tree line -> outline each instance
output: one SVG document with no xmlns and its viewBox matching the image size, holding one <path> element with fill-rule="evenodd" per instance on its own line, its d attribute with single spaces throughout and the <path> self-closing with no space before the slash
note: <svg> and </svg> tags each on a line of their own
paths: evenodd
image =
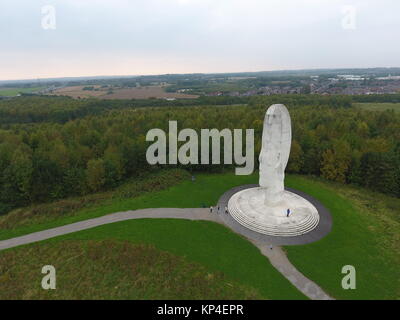
<svg viewBox="0 0 400 320">
<path fill-rule="evenodd" d="M 127 106 L 108 110 L 67 121 L 7 124 L 0 131 L 0 212 L 6 212 L 15 207 L 67 197 L 92 193 L 116 187 L 128 178 L 153 169 L 146 161 L 146 151 L 151 142 L 146 142 L 145 137 L 149 129 L 159 128 L 168 133 L 168 120 L 178 120 L 178 129 L 191 128 L 199 132 L 204 128 L 255 129 L 255 162 L 258 167 L 258 157 L 261 147 L 261 137 L 265 112 L 270 103 L 283 102 L 289 107 L 292 119 L 293 133 L 292 149 L 287 171 L 293 173 L 317 175 L 332 181 L 355 184 L 399 197 L 400 193 L 400 114 L 391 111 L 375 112 L 353 108 L 348 105 L 348 98 L 332 97 L 318 97 L 311 103 L 310 98 L 289 96 L 285 98 L 257 97 L 242 106 L 164 106 L 136 108 Z M 33 115 L 42 116 L 47 104 L 48 110 L 65 110 L 79 108 L 81 102 L 69 98 L 27 98 L 27 107 Z M 222 165 L 202 165 L 176 166 L 195 172 L 220 172 L 233 166 Z M 10 99 L 7 112 L 11 113 L 13 101 Z M 56 100 L 58 104 L 50 106 Z"/>
<path fill-rule="evenodd" d="M 57 96 L 49 96 L 19 97 L 8 100 L 0 100 L 0 128 L 9 128 L 11 124 L 51 122 L 62 123 L 92 115 L 98 115 L 106 113 L 111 110 L 119 110 L 135 108 L 176 107 L 201 106 L 214 105 L 213 106 L 247 104 L 251 106 L 255 106 L 261 103 L 271 104 L 276 103 L 285 103 L 293 107 L 298 106 L 318 106 L 347 107 L 351 107 L 351 98 L 348 96 L 336 96 L 332 97 L 322 96 L 300 95 L 275 95 L 273 96 L 231 97 L 227 96 L 211 97 L 203 96 L 196 99 L 180 99 L 172 101 L 161 99 L 100 100 L 95 98 L 81 99 L 74 99 L 69 97 Z"/>
</svg>

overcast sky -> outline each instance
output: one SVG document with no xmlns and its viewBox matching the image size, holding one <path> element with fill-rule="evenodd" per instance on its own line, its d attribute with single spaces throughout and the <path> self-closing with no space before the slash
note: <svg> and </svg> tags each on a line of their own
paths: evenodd
<svg viewBox="0 0 400 320">
<path fill-rule="evenodd" d="M 76 76 L 157 74 L 172 73 L 260 71 L 266 70 L 351 67 L 400 67 L 400 0 L 172 0 L 0 0 L 0 80 Z M 43 6 L 49 5 L 55 9 L 56 25 L 51 24 L 52 10 Z"/>
</svg>

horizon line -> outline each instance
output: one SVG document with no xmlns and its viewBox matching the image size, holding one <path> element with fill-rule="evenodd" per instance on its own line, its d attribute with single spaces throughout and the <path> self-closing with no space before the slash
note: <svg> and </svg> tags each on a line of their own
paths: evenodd
<svg viewBox="0 0 400 320">
<path fill-rule="evenodd" d="M 75 79 L 84 78 L 121 78 L 155 76 L 178 75 L 208 75 L 239 74 L 243 73 L 251 74 L 273 72 L 289 72 L 294 71 L 298 72 L 303 71 L 308 71 L 347 70 L 359 70 L 382 69 L 400 69 L 400 65 L 399 67 L 390 66 L 382 67 L 373 66 L 375 67 L 320 67 L 310 68 L 288 69 L 275 69 L 255 71 L 239 71 L 217 72 L 199 72 L 177 73 L 161 73 L 135 74 L 118 75 L 114 74 L 106 75 L 88 75 L 66 76 L 43 77 L 41 78 L 36 77 L 32 78 L 1 79 L 0 78 L 0 83 L 9 82 L 35 81 L 46 80 Z"/>
</svg>

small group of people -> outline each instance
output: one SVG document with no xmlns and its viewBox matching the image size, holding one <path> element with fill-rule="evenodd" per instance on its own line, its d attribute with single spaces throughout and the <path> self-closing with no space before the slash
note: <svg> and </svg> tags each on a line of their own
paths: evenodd
<svg viewBox="0 0 400 320">
<path fill-rule="evenodd" d="M 289 207 L 286 212 L 286 216 L 289 217 L 290 217 L 290 216 L 292 213 Z M 227 207 L 225 206 L 224 210 L 225 214 L 228 214 L 229 212 Z M 213 213 L 214 207 L 212 206 L 210 206 L 210 213 Z M 220 206 L 217 206 L 217 214 L 219 214 L 220 210 Z"/>
<path fill-rule="evenodd" d="M 227 214 L 229 213 L 228 209 L 229 208 L 225 206 L 225 212 L 224 210 L 225 214 Z M 217 206 L 217 214 L 219 214 L 220 210 L 220 206 Z M 215 208 L 211 206 L 210 209 L 210 213 L 212 213 L 214 209 Z"/>
</svg>

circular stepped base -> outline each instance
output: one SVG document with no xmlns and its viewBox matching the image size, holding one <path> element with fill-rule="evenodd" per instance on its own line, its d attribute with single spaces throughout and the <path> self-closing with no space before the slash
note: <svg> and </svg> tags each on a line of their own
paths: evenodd
<svg viewBox="0 0 400 320">
<path fill-rule="evenodd" d="M 296 194 L 288 191 L 283 191 L 282 196 L 282 200 L 277 204 L 273 206 L 267 206 L 264 202 L 265 192 L 264 188 L 259 187 L 248 189 L 238 192 L 231 197 L 228 203 L 228 210 L 231 215 L 237 222 L 251 230 L 267 235 L 289 237 L 301 235 L 305 234 L 313 230 L 319 224 L 319 216 L 318 211 L 310 202 Z M 288 218 L 286 214 L 288 208 L 292 211 Z"/>
</svg>

